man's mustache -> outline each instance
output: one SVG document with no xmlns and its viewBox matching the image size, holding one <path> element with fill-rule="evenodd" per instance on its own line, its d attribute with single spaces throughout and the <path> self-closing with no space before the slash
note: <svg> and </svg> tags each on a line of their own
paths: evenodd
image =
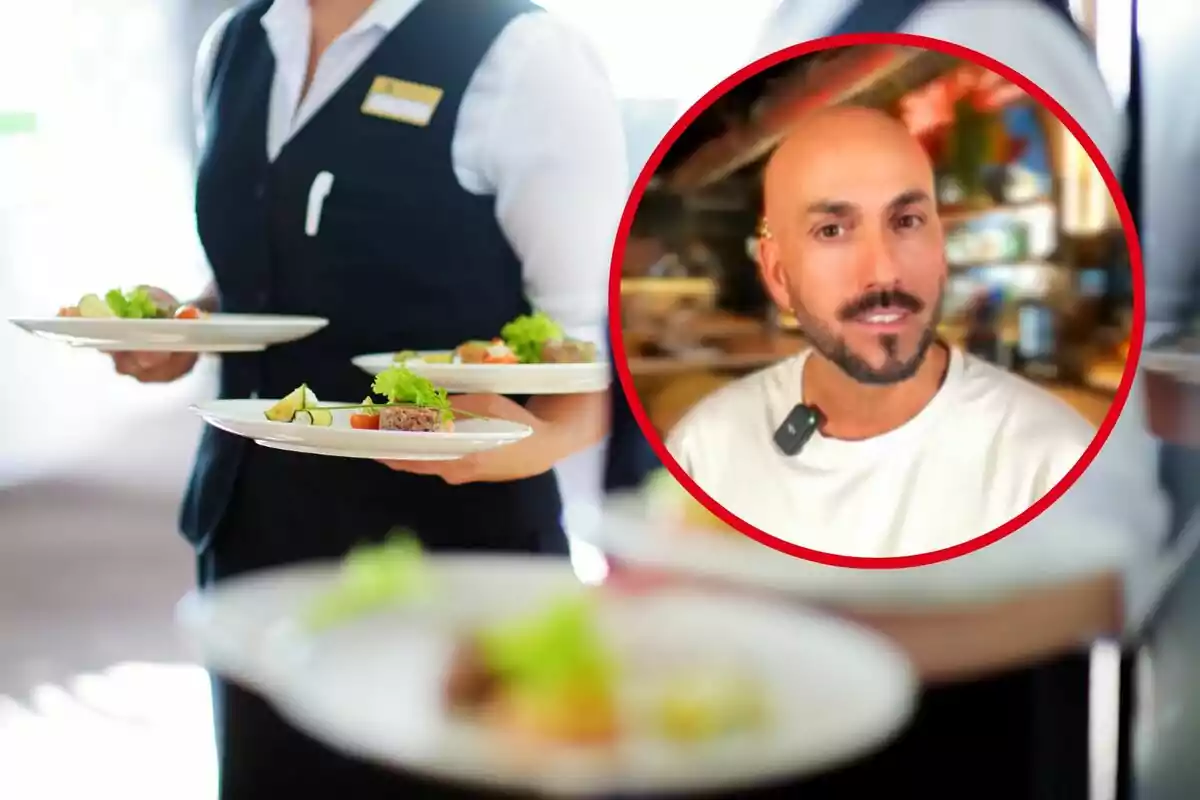
<svg viewBox="0 0 1200 800">
<path fill-rule="evenodd" d="M 842 306 L 838 313 L 840 321 L 849 321 L 878 309 L 888 309 L 893 308 L 915 313 L 925 310 L 925 303 L 919 298 L 900 289 L 890 289 L 886 290 L 874 290 L 865 294 L 853 301 Z"/>
</svg>

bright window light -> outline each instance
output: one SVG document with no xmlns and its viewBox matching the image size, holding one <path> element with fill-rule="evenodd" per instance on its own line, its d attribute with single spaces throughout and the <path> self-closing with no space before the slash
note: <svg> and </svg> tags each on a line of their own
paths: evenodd
<svg viewBox="0 0 1200 800">
<path fill-rule="evenodd" d="M 741 0 L 737 3 L 681 3 L 677 0 L 538 0 L 538 4 L 577 25 L 589 35 L 606 63 L 619 98 L 675 98 L 691 102 L 729 74 L 749 62 L 760 27 L 776 0 Z"/>
</svg>

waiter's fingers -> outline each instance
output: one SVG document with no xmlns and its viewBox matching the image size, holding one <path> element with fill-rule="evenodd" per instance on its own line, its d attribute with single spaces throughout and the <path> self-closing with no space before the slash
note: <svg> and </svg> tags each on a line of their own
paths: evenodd
<svg viewBox="0 0 1200 800">
<path fill-rule="evenodd" d="M 393 470 L 416 474 L 440 477 L 449 484 L 460 484 L 472 482 L 478 479 L 478 461 L 473 457 L 470 456 L 451 461 L 418 461 L 396 460 L 380 460 L 384 464 Z"/>
<path fill-rule="evenodd" d="M 188 353 L 148 352 L 121 352 L 111 353 L 116 371 L 120 374 L 131 377 L 143 383 L 161 383 L 174 381 L 190 370 L 197 358 L 196 354 Z"/>
<path fill-rule="evenodd" d="M 171 354 L 164 352 L 117 352 L 112 354 L 115 367 L 120 374 L 139 377 L 145 373 L 152 371 L 165 365 L 170 359 Z"/>
</svg>

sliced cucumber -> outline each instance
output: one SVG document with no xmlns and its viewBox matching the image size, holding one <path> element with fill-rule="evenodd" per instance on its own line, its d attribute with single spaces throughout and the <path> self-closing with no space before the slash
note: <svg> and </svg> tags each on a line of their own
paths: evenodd
<svg viewBox="0 0 1200 800">
<path fill-rule="evenodd" d="M 312 425 L 322 427 L 330 427 L 333 423 L 333 414 L 328 410 L 320 408 L 311 408 L 303 412 L 309 415 Z"/>
<path fill-rule="evenodd" d="M 268 420 L 279 422 L 292 422 L 299 411 L 304 410 L 307 405 L 316 405 L 316 399 L 311 393 L 307 386 L 303 384 L 265 411 L 265 415 Z"/>
</svg>

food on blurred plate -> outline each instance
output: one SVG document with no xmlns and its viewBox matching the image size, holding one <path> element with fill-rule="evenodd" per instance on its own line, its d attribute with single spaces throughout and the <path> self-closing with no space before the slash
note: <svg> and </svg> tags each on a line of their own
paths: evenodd
<svg viewBox="0 0 1200 800">
<path fill-rule="evenodd" d="M 714 531 L 741 536 L 740 532 L 730 526 L 714 514 L 690 493 L 665 469 L 660 469 L 651 474 L 644 487 L 643 491 L 650 514 L 655 518 L 664 518 L 685 528 Z"/>
<path fill-rule="evenodd" d="M 116 289 L 110 291 L 102 298 L 95 294 L 86 294 L 76 305 L 60 308 L 56 316 L 96 319 L 169 319 L 192 320 L 204 318 L 207 314 L 194 306 L 177 304 L 161 292 L 147 286 L 141 286 L 126 292 Z"/>
<path fill-rule="evenodd" d="M 561 599 L 535 614 L 499 623 L 471 633 L 461 642 L 446 682 L 446 699 L 450 708 L 525 740 L 565 744 L 602 744 L 614 741 L 618 734 L 618 711 L 615 663 L 597 629 L 590 597 L 582 596 Z"/>
<path fill-rule="evenodd" d="M 432 584 L 419 541 L 409 533 L 396 531 L 380 544 L 361 545 L 350 552 L 343 561 L 340 577 L 335 587 L 312 602 L 304 615 L 304 622 L 311 630 L 322 631 L 362 616 L 417 600 L 426 596 Z"/>
<path fill-rule="evenodd" d="M 691 665 L 666 671 L 659 681 L 619 667 L 617 655 L 604 639 L 598 623 L 594 596 L 583 594 L 562 598 L 536 613 L 480 629 L 461 639 L 446 680 L 445 695 L 449 708 L 520 742 L 535 745 L 606 746 L 632 733 L 681 744 L 695 743 L 737 733 L 761 730 L 767 721 L 766 703 L 761 683 L 736 670 Z"/>
<path fill-rule="evenodd" d="M 683 674 L 672 675 L 651 707 L 656 729 L 664 738 L 681 742 L 703 741 L 731 733 L 763 729 L 768 717 L 767 706 L 761 685 L 747 675 L 731 670 L 696 668 Z"/>
<path fill-rule="evenodd" d="M 521 316 L 506 324 L 502 329 L 499 336 L 491 340 L 466 341 L 450 353 L 429 353 L 422 355 L 410 350 L 395 354 L 394 359 L 399 362 L 418 360 L 428 363 L 480 364 L 547 364 L 592 363 L 596 361 L 597 347 L 591 343 L 567 338 L 561 327 L 543 312 L 537 312 L 530 315 Z"/>
<path fill-rule="evenodd" d="M 303 384 L 264 412 L 267 419 L 276 422 L 327 427 L 336 426 L 335 411 L 349 411 L 349 425 L 352 429 L 407 432 L 452 432 L 454 414 L 446 390 L 398 365 L 376 375 L 371 390 L 387 400 L 379 405 L 369 396 L 358 406 L 321 406 L 316 396 L 308 386 Z"/>
</svg>

